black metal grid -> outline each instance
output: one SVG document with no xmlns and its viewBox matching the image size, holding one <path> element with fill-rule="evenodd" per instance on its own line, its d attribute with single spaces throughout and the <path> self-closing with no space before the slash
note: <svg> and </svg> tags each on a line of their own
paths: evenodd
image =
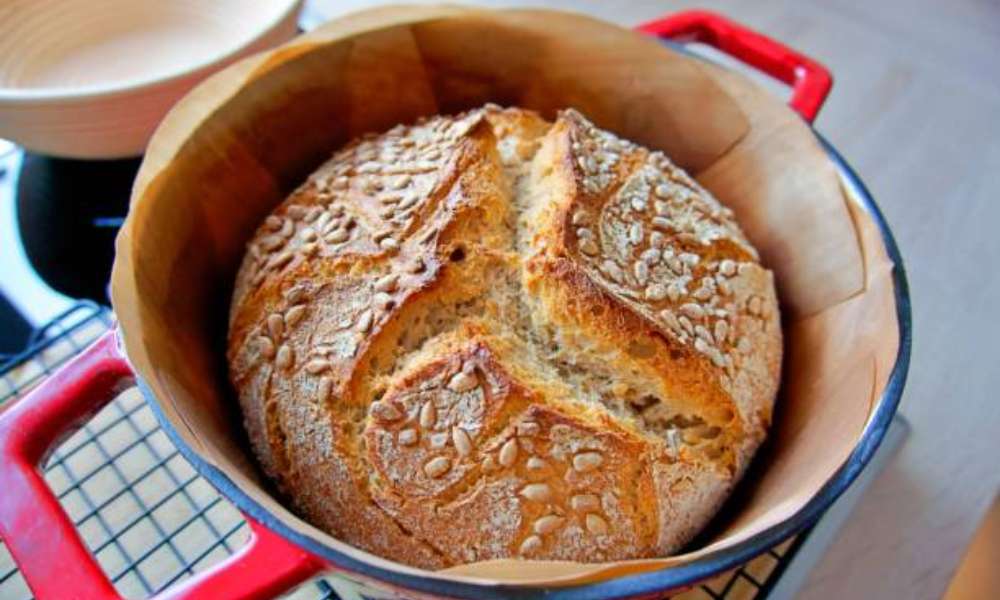
<svg viewBox="0 0 1000 600">
<path fill-rule="evenodd" d="M 160 430 L 153 415 L 140 396 L 133 392 L 122 394 L 58 448 L 44 467 L 46 479 L 81 533 L 88 546 L 122 594 L 132 597 L 145 596 L 211 564 L 239 547 L 245 528 L 239 513 L 222 501 L 212 488 L 197 477 Z M 28 351 L 5 362 L 0 369 L 0 403 L 14 400 L 107 330 L 111 323 L 110 314 L 93 303 L 80 303 L 35 333 Z M 0 598 L 31 597 L 5 549 L 0 552 Z"/>
<path fill-rule="evenodd" d="M 58 448 L 45 466 L 45 477 L 80 532 L 87 545 L 123 597 L 144 598 L 222 560 L 244 544 L 248 529 L 240 513 L 194 472 L 165 435 L 141 395 L 132 389 L 118 397 Z M 15 400 L 112 326 L 112 316 L 94 303 L 82 302 L 34 333 L 28 350 L 0 362 L 0 404 Z M 673 597 L 680 600 L 758 600 L 766 597 L 801 543 L 801 538 L 778 547 L 741 567 L 718 576 L 700 586 Z M 356 582 L 319 577 L 287 595 L 293 599 L 354 600 L 385 595 Z M 0 599 L 20 599 L 32 596 L 4 545 L 0 541 Z"/>
</svg>

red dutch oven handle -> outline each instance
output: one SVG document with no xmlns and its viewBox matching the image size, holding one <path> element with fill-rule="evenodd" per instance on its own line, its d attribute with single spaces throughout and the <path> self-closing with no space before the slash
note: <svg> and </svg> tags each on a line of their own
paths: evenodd
<svg viewBox="0 0 1000 600">
<path fill-rule="evenodd" d="M 108 332 L 23 398 L 0 414 L 0 535 L 37 599 L 74 599 L 117 600 L 121 597 L 83 542 L 74 525 L 43 478 L 41 465 L 52 450 L 122 391 L 134 384 L 134 375 L 119 347 L 117 332 Z M 318 573 L 325 566 L 321 560 L 248 518 L 251 534 L 249 542 L 235 554 L 210 569 L 155 596 L 157 600 L 218 598 L 269 599 Z"/>
<path fill-rule="evenodd" d="M 695 10 L 680 12 L 640 25 L 637 30 L 657 37 L 683 42 L 700 42 L 711 46 L 791 86 L 793 91 L 788 105 L 809 123 L 813 123 L 832 86 L 832 74 L 820 63 L 774 40 L 760 34 L 715 13 Z"/>
</svg>

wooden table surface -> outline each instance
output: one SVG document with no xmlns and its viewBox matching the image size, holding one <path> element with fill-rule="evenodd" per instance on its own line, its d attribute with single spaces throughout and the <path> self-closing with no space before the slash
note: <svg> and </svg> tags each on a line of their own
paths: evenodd
<svg viewBox="0 0 1000 600">
<path fill-rule="evenodd" d="M 995 399 L 1000 382 L 1000 354 L 993 344 L 1000 338 L 1000 321 L 992 311 L 1000 304 L 1000 235 L 1000 3 L 995 0 L 883 0 L 767 0 L 752 2 L 725 0 L 635 2 L 505 1 L 481 2 L 493 6 L 531 4 L 577 10 L 630 26 L 675 10 L 696 7 L 722 12 L 821 61 L 835 74 L 834 90 L 815 124 L 858 170 L 886 215 L 903 253 L 913 299 L 915 342 L 910 374 L 901 410 L 914 428 L 897 456 L 861 500 L 856 512 L 808 581 L 800 597 L 810 600 L 836 598 L 940 598 L 977 525 L 1000 488 L 1000 402 Z M 373 3 L 355 0 L 314 0 L 313 6 L 330 17 Z"/>
</svg>

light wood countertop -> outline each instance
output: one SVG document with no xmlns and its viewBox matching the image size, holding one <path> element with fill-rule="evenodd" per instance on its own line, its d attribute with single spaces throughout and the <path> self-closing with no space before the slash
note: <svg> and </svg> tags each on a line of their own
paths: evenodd
<svg viewBox="0 0 1000 600">
<path fill-rule="evenodd" d="M 834 73 L 835 87 L 815 125 L 859 172 L 883 210 L 899 242 L 910 280 L 914 317 L 914 353 L 902 409 L 914 429 L 900 451 L 863 497 L 851 519 L 809 579 L 800 597 L 810 600 L 837 598 L 940 598 L 977 525 L 1000 487 L 1000 403 L 995 399 L 1000 383 L 1000 354 L 993 345 L 1000 337 L 1000 320 L 992 312 L 1000 302 L 1000 125 L 1000 2 L 979 0 L 933 1 L 764 0 L 750 3 L 731 0 L 615 2 L 534 1 L 530 2 L 486 1 L 489 6 L 534 4 L 576 10 L 630 26 L 679 9 L 698 7 L 722 12 L 823 62 Z M 312 4 L 325 15 L 338 15 L 371 2 L 316 0 Z"/>
</svg>

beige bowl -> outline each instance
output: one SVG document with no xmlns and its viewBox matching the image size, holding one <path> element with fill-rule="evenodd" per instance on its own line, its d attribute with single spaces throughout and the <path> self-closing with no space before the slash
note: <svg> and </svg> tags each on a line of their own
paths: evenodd
<svg viewBox="0 0 1000 600">
<path fill-rule="evenodd" d="M 296 34 L 296 21 L 303 0 L 210 0 L 6 0 L 0 4 L 0 138 L 10 139 L 33 151 L 60 156 L 82 158 L 108 158 L 140 155 L 158 123 L 176 100 L 206 76 L 245 55 L 279 44 Z"/>
</svg>

